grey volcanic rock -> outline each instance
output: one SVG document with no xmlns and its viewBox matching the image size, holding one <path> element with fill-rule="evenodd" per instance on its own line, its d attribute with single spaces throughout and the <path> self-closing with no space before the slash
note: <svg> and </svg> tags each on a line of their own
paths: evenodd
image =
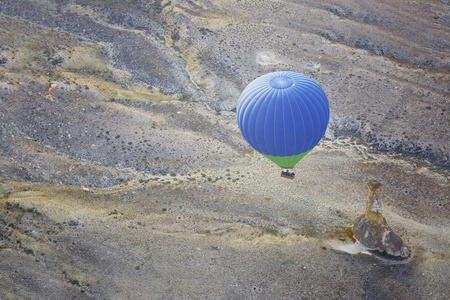
<svg viewBox="0 0 450 300">
<path fill-rule="evenodd" d="M 359 217 L 354 223 L 353 228 L 354 237 L 356 240 L 372 250 L 377 250 L 383 253 L 386 253 L 393 256 L 408 257 L 409 253 L 401 238 L 395 233 L 392 230 L 388 225 L 385 218 L 382 216 L 381 207 L 376 190 L 381 186 L 377 183 L 371 182 L 369 185 L 369 198 L 367 202 L 365 214 Z"/>
</svg>

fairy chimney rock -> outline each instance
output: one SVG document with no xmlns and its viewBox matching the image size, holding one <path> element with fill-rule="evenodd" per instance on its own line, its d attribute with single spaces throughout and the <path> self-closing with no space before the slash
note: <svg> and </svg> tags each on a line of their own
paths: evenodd
<svg viewBox="0 0 450 300">
<path fill-rule="evenodd" d="M 383 224 L 383 219 L 381 206 L 380 202 L 378 198 L 377 190 L 380 188 L 381 184 L 377 182 L 372 181 L 368 183 L 369 189 L 369 198 L 366 204 L 365 218 L 371 221 L 375 222 L 379 224 Z"/>
<path fill-rule="evenodd" d="M 381 185 L 379 182 L 370 181 L 368 185 L 369 189 L 369 197 L 367 201 L 365 214 L 360 216 L 353 225 L 354 238 L 359 242 L 370 249 L 379 251 L 394 256 L 407 257 L 409 253 L 402 240 L 398 235 L 394 233 L 387 223 L 385 218 L 382 215 L 381 205 L 377 191 Z"/>
</svg>

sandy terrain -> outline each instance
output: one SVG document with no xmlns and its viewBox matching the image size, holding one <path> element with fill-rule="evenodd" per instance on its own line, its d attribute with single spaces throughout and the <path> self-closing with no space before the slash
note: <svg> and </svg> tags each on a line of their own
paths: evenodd
<svg viewBox="0 0 450 300">
<path fill-rule="evenodd" d="M 450 275 L 449 168 L 450 145 L 449 92 L 450 6 L 444 1 L 223 1 L 106 1 L 2 0 L 0 12 L 0 299 L 448 299 Z M 293 181 L 279 177 L 279 168 L 251 149 L 242 137 L 235 119 L 235 108 L 242 89 L 257 76 L 277 70 L 297 71 L 313 78 L 322 86 L 330 101 L 331 119 L 323 141 L 295 167 L 296 177 Z M 342 251 L 353 244 L 350 226 L 364 212 L 368 180 L 379 180 L 383 213 L 392 229 L 401 236 L 413 256 L 406 262 L 383 260 L 374 256 Z"/>
</svg>

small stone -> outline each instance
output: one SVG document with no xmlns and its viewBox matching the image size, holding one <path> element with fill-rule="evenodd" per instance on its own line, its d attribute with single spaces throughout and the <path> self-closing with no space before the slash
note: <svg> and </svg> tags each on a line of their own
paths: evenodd
<svg viewBox="0 0 450 300">
<path fill-rule="evenodd" d="M 69 226 L 74 227 L 79 225 L 80 224 L 76 221 L 72 220 L 71 219 L 68 223 Z"/>
<path fill-rule="evenodd" d="M 56 83 L 50 83 L 48 89 L 48 94 L 50 94 L 58 89 L 58 87 Z"/>
</svg>

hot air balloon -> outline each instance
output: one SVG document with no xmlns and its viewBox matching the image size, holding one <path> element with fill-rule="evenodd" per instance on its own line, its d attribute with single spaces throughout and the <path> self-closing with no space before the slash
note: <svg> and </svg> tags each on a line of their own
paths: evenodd
<svg viewBox="0 0 450 300">
<path fill-rule="evenodd" d="M 248 85 L 241 94 L 236 108 L 238 125 L 246 141 L 257 151 L 284 169 L 280 176 L 293 179 L 296 175 L 290 170 L 307 154 L 316 146 L 325 133 L 329 119 L 329 105 L 328 100 L 322 88 L 312 79 L 302 74 L 288 71 L 281 71 L 266 74 L 257 78 Z"/>
</svg>

